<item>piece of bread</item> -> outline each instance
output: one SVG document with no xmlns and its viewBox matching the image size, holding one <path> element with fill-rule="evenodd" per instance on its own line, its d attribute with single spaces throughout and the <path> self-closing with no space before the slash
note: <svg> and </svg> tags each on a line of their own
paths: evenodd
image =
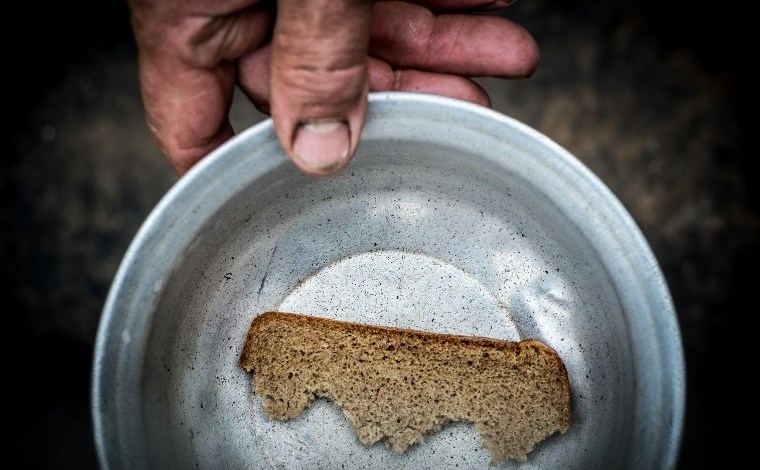
<svg viewBox="0 0 760 470">
<path fill-rule="evenodd" d="M 536 340 L 513 342 L 484 338 L 441 334 L 400 328 L 373 326 L 285 312 L 267 312 L 255 317 L 249 329 L 240 358 L 240 367 L 253 374 L 254 389 L 261 398 L 265 412 L 271 419 L 284 420 L 296 417 L 317 397 L 325 397 L 340 406 L 362 444 L 371 445 L 383 439 L 398 453 L 403 453 L 410 445 L 423 442 L 424 435 L 452 421 L 470 422 L 481 435 L 484 447 L 490 450 L 492 466 L 508 458 L 523 461 L 538 442 L 557 432 L 565 433 L 569 428 L 571 416 L 570 388 L 565 364 L 552 348 Z"/>
</svg>

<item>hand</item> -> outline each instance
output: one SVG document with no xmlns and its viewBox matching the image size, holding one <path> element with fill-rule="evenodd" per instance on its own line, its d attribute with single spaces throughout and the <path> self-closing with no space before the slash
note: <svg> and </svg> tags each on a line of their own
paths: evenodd
<svg viewBox="0 0 760 470">
<path fill-rule="evenodd" d="M 412 0 L 408 1 L 332 0 L 264 0 L 129 0 L 139 57 L 140 81 L 149 128 L 161 149 L 179 176 L 234 134 L 228 115 L 236 85 L 240 87 L 259 110 L 271 115 L 278 138 L 288 156 L 302 171 L 317 175 L 335 174 L 347 165 L 356 150 L 365 119 L 368 91 L 413 91 L 447 96 L 490 106 L 489 96 L 471 77 L 488 76 L 508 78 L 529 76 L 538 64 L 538 47 L 528 32 L 515 23 L 500 17 L 473 13 L 504 8 L 514 0 Z"/>
</svg>

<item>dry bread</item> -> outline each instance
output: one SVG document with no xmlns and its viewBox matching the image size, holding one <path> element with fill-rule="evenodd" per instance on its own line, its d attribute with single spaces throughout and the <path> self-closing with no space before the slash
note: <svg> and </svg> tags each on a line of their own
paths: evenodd
<svg viewBox="0 0 760 470">
<path fill-rule="evenodd" d="M 371 445 L 383 439 L 398 453 L 403 453 L 410 445 L 423 442 L 424 435 L 452 421 L 470 422 L 481 435 L 484 447 L 490 449 L 492 466 L 508 458 L 523 461 L 538 442 L 557 432 L 565 433 L 569 429 L 571 414 L 570 390 L 566 368 L 561 359 L 552 348 L 536 340 L 510 342 L 484 338 L 441 334 L 398 328 L 373 326 L 285 312 L 268 312 L 255 317 L 249 329 L 240 359 L 240 367 L 253 374 L 254 389 L 261 398 L 265 412 L 271 419 L 286 420 L 297 416 L 317 397 L 325 397 L 340 406 L 362 444 Z"/>
</svg>

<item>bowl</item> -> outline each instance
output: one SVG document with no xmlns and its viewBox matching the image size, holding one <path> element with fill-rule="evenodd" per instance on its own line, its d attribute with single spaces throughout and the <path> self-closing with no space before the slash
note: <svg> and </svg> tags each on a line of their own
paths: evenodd
<svg viewBox="0 0 760 470">
<path fill-rule="evenodd" d="M 292 421 L 267 420 L 248 374 L 237 363 L 252 318 L 272 309 L 374 324 L 513 340 L 536 338 L 554 348 L 566 364 L 571 387 L 573 412 L 570 430 L 541 441 L 524 462 L 505 461 L 501 468 L 673 468 L 677 463 L 684 419 L 685 371 L 680 332 L 669 291 L 658 264 L 639 228 L 612 192 L 574 156 L 541 133 L 497 111 L 447 98 L 411 93 L 371 93 L 368 115 L 357 155 L 342 173 L 329 177 L 305 176 L 284 156 L 269 119 L 245 130 L 199 163 L 170 189 L 148 216 L 126 252 L 107 297 L 97 335 L 92 374 L 92 413 L 98 458 L 102 468 L 251 468 L 489 468 L 490 455 L 469 423 L 452 423 L 400 455 L 381 443 L 371 446 L 360 444 L 338 407 L 322 398 Z"/>
</svg>

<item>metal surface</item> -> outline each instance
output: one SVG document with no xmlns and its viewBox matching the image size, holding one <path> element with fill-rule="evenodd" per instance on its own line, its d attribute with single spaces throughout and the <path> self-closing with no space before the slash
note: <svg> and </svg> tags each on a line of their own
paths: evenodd
<svg viewBox="0 0 760 470">
<path fill-rule="evenodd" d="M 338 408 L 321 399 L 292 422 L 272 422 L 264 416 L 248 375 L 236 364 L 251 318 L 264 311 L 277 309 L 363 322 L 510 339 L 537 338 L 556 349 L 567 365 L 573 396 L 573 419 L 569 432 L 546 439 L 521 463 L 507 461 L 501 468 L 672 468 L 676 465 L 683 424 L 685 379 L 681 339 L 670 296 L 659 267 L 637 226 L 613 194 L 573 156 L 540 133 L 494 111 L 446 98 L 402 93 L 372 94 L 368 119 L 357 156 L 342 174 L 322 179 L 303 175 L 283 156 L 269 120 L 243 132 L 196 166 L 158 204 L 134 239 L 115 278 L 104 309 L 96 345 L 92 391 L 96 443 L 102 468 L 435 468 L 488 468 L 489 456 L 471 425 L 451 424 L 400 456 L 382 444 L 366 447 L 358 442 Z"/>
</svg>

